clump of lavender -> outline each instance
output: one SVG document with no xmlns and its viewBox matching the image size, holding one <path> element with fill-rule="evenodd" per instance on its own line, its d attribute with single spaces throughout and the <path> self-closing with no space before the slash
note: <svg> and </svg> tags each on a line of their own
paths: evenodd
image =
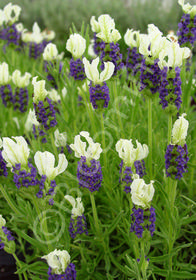
<svg viewBox="0 0 196 280">
<path fill-rule="evenodd" d="M 11 254 L 15 252 L 15 244 L 14 240 L 15 240 L 13 236 L 12 235 L 11 231 L 9 231 L 5 225 L 6 225 L 6 220 L 0 214 L 0 250 L 4 249 L 6 252 Z"/>
<path fill-rule="evenodd" d="M 187 164 L 189 159 L 188 155 L 188 151 L 186 141 L 187 132 L 189 124 L 189 122 L 183 117 L 187 114 L 182 114 L 175 122 L 173 126 L 172 133 L 172 139 L 171 144 L 168 145 L 166 150 L 165 159 L 165 164 L 167 177 L 170 177 L 175 180 L 176 179 L 180 180 L 183 176 L 184 173 L 187 172 Z"/>
<path fill-rule="evenodd" d="M 71 34 L 66 44 L 66 48 L 72 55 L 72 57 L 70 61 L 70 76 L 72 76 L 75 80 L 79 80 L 81 81 L 85 79 L 86 77 L 84 70 L 84 66 L 82 61 L 82 57 L 85 51 L 86 47 L 86 41 L 81 35 L 74 33 L 75 34 Z"/>
<path fill-rule="evenodd" d="M 56 116 L 56 112 L 52 101 L 51 99 L 47 97 L 48 93 L 48 92 L 45 88 L 45 81 L 43 80 L 37 82 L 37 77 L 34 77 L 32 82 L 34 86 L 34 95 L 33 100 L 35 112 L 37 119 L 37 120 L 43 127 L 46 131 L 56 126 L 57 124 Z"/>
<path fill-rule="evenodd" d="M 100 62 L 99 57 L 95 58 L 90 65 L 89 61 L 85 58 L 83 58 L 83 61 L 87 78 L 91 81 L 89 85 L 90 101 L 94 109 L 100 109 L 107 108 L 109 103 L 110 98 L 109 93 L 109 89 L 105 81 L 109 79 L 110 79 L 114 72 L 115 67 L 113 63 L 111 62 L 104 62 L 104 70 L 99 74 L 98 68 L 99 60 Z"/>
<path fill-rule="evenodd" d="M 153 181 L 149 182 L 151 183 L 146 185 L 144 180 L 139 178 L 139 176 L 135 177 L 131 185 L 131 196 L 134 206 L 132 209 L 131 219 L 132 223 L 131 224 L 130 231 L 135 233 L 138 238 L 142 238 L 143 236 L 144 231 L 149 231 L 152 237 L 155 230 L 155 223 L 156 219 L 155 210 L 152 206 L 150 208 L 150 203 L 154 195 L 154 192 Z"/>
<path fill-rule="evenodd" d="M 58 74 L 59 76 L 62 72 L 62 69 L 63 65 L 61 61 L 60 64 L 58 60 L 62 59 L 64 53 L 60 54 L 58 54 L 58 52 L 57 48 L 55 44 L 49 43 L 45 48 L 43 53 L 44 65 L 44 69 L 47 74 L 47 80 L 49 81 L 53 88 L 57 89 L 58 88 L 57 83 L 54 76 L 52 72 L 56 71 L 55 69 L 59 63 L 59 65 Z"/>
<path fill-rule="evenodd" d="M 91 192 L 98 191 L 101 186 L 102 181 L 103 179 L 101 166 L 99 161 L 98 160 L 102 151 L 102 150 L 99 143 L 94 143 L 92 138 L 90 136 L 89 138 L 89 133 L 85 131 L 81 131 L 79 135 L 75 136 L 74 142 L 75 143 L 70 145 L 71 149 L 75 151 L 75 156 L 82 159 L 78 162 L 77 175 L 78 180 L 80 188 L 81 187 L 86 188 Z M 81 141 L 80 136 L 81 138 L 81 136 L 85 138 L 89 145 L 87 149 L 86 151 L 86 142 Z"/>
<path fill-rule="evenodd" d="M 18 110 L 23 113 L 23 112 L 27 111 L 28 106 L 28 102 L 29 98 L 27 86 L 29 85 L 31 74 L 26 72 L 24 76 L 21 76 L 21 72 L 19 70 L 15 70 L 12 75 L 12 80 L 15 85 L 16 86 L 14 95 L 13 96 L 13 100 L 14 110 Z"/>
<path fill-rule="evenodd" d="M 12 106 L 13 100 L 13 94 L 11 84 L 10 86 L 11 76 L 9 74 L 8 64 L 4 62 L 1 64 L 0 65 L 0 94 L 2 102 L 6 108 Z"/>
<path fill-rule="evenodd" d="M 120 182 L 124 189 L 125 193 L 130 193 L 131 189 L 130 186 L 133 180 L 132 178 L 133 174 L 138 174 L 142 178 L 145 174 L 145 164 L 143 159 L 147 157 L 149 152 L 147 145 L 144 144 L 143 146 L 136 140 L 137 147 L 135 149 L 133 144 L 132 143 L 132 139 L 129 140 L 125 139 L 120 139 L 116 144 L 116 151 L 118 152 L 119 156 L 122 160 L 120 164 L 120 175 L 119 184 Z"/>
<path fill-rule="evenodd" d="M 60 279 L 69 280 L 76 280 L 76 274 L 75 265 L 72 263 L 71 262 L 69 253 L 65 250 L 59 250 L 55 249 L 55 250 L 51 252 L 47 255 L 43 256 L 42 259 L 45 259 L 47 262 L 49 266 L 48 273 L 48 280 L 62 280 Z"/>
<path fill-rule="evenodd" d="M 180 46 L 186 46 L 193 49 L 194 43 L 196 40 L 196 5 L 192 6 L 188 3 L 189 4 L 184 4 L 184 0 L 178 0 L 178 2 L 182 7 L 182 9 L 184 13 L 181 18 L 180 22 L 178 25 L 178 29 L 177 33 L 178 39 Z"/>
<path fill-rule="evenodd" d="M 76 199 L 73 197 L 69 195 L 67 195 L 66 194 L 65 199 L 69 201 L 72 206 L 71 217 L 69 228 L 70 237 L 74 239 L 77 235 L 77 234 L 81 234 L 80 235 L 84 233 L 87 235 L 88 235 L 87 225 L 86 220 L 86 218 L 83 213 L 84 213 L 84 209 L 83 204 L 80 197 L 76 198 Z"/>
</svg>

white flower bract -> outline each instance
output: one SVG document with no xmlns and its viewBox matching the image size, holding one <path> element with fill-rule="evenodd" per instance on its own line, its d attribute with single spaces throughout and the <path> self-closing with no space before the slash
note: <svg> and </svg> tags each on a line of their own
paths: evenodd
<svg viewBox="0 0 196 280">
<path fill-rule="evenodd" d="M 15 85 L 20 88 L 24 88 L 28 86 L 30 81 L 31 75 L 30 73 L 26 72 L 25 72 L 24 76 L 21 76 L 21 72 L 19 70 L 15 70 L 12 74 L 12 80 Z"/>
<path fill-rule="evenodd" d="M 127 166 L 132 166 L 135 161 L 141 160 L 147 157 L 149 152 L 148 146 L 145 144 L 143 144 L 143 147 L 136 139 L 136 143 L 137 147 L 135 149 L 132 143 L 132 139 L 129 140 L 125 139 L 120 139 L 116 144 L 116 151 L 118 152 L 119 156 L 123 161 L 126 167 Z"/>
<path fill-rule="evenodd" d="M 82 158 L 80 157 L 82 156 L 86 157 L 87 161 L 89 161 L 93 159 L 98 160 L 102 151 L 101 144 L 97 143 L 94 143 L 92 138 L 90 136 L 89 138 L 89 133 L 85 131 L 81 131 L 79 135 L 75 136 L 74 140 L 74 144 L 72 144 L 70 145 L 71 149 L 75 152 L 75 156 L 78 158 Z M 87 149 L 86 148 L 86 142 L 81 141 L 81 136 L 85 138 L 89 145 Z"/>
<path fill-rule="evenodd" d="M 9 68 L 7 63 L 6 62 L 2 62 L 4 63 L 0 64 L 0 85 L 7 85 L 11 79 L 11 76 L 9 74 Z"/>
<path fill-rule="evenodd" d="M 60 133 L 58 129 L 56 129 L 54 133 L 55 139 L 55 141 L 54 142 L 56 147 L 65 147 L 67 143 L 67 133 L 65 132 Z"/>
<path fill-rule="evenodd" d="M 40 124 L 37 120 L 35 112 L 35 110 L 30 109 L 28 114 L 27 119 L 25 123 L 25 130 L 29 132 L 32 130 L 33 125 L 38 126 Z"/>
<path fill-rule="evenodd" d="M 73 218 L 75 218 L 79 216 L 82 216 L 84 212 L 84 209 L 83 204 L 80 197 L 76 198 L 76 199 L 73 197 L 69 195 L 66 195 L 64 198 L 68 201 L 69 201 L 72 206 L 72 210 L 71 212 L 73 216 Z"/>
<path fill-rule="evenodd" d="M 86 47 L 86 41 L 80 34 L 74 33 L 73 35 L 72 33 L 67 41 L 66 45 L 66 49 L 70 52 L 71 52 L 72 56 L 77 59 L 77 58 L 81 58 L 85 51 Z"/>
<path fill-rule="evenodd" d="M 154 190 L 155 192 L 153 185 L 154 181 L 151 181 L 150 184 L 145 184 L 145 181 L 142 179 L 137 178 L 139 179 L 134 179 L 131 185 L 131 195 L 132 201 L 135 205 L 140 206 L 144 208 L 148 208 L 151 201 L 154 195 Z"/>
<path fill-rule="evenodd" d="M 56 45 L 52 43 L 49 43 L 45 48 L 43 54 L 43 59 L 47 61 L 51 61 L 57 59 L 58 55 L 58 51 Z"/>
<path fill-rule="evenodd" d="M 134 31 L 133 29 L 129 30 L 131 29 L 128 29 L 125 34 L 124 36 L 124 40 L 127 45 L 131 48 L 136 47 L 138 48 L 140 44 L 140 32 L 138 31 Z"/>
<path fill-rule="evenodd" d="M 69 253 L 65 250 L 59 250 L 55 249 L 54 251 L 49 253 L 49 254 L 42 257 L 42 259 L 45 259 L 50 267 L 51 267 L 53 273 L 57 274 L 59 275 L 64 273 L 67 267 L 70 263 L 70 257 Z"/>
<path fill-rule="evenodd" d="M 32 83 L 34 87 L 34 91 L 33 102 L 37 104 L 40 101 L 44 101 L 44 100 L 48 94 L 48 92 L 45 88 L 45 80 L 43 80 L 37 81 L 37 76 L 32 79 Z"/>
<path fill-rule="evenodd" d="M 189 123 L 189 122 L 183 117 L 187 115 L 186 114 L 182 114 L 175 122 L 173 126 L 172 133 L 172 144 L 184 145 L 186 141 L 187 131 L 188 131 Z"/>
<path fill-rule="evenodd" d="M 100 60 L 99 57 L 98 57 L 91 62 L 91 64 L 84 56 L 83 60 L 85 71 L 85 73 L 88 79 L 92 81 L 93 83 L 98 84 L 102 83 L 107 80 L 111 78 L 114 72 L 115 66 L 112 62 L 104 62 L 104 69 L 100 74 L 98 70 L 98 65 Z"/>
<path fill-rule="evenodd" d="M 12 167 L 16 165 L 14 164 L 21 164 L 21 167 L 27 167 L 30 150 L 26 141 L 23 136 L 19 136 L 15 137 L 12 137 L 14 140 L 8 137 L 3 137 L 3 142 L 2 147 L 3 145 L 2 155 L 6 162 L 8 167 Z"/>
<path fill-rule="evenodd" d="M 68 165 L 68 162 L 64 154 L 59 154 L 59 161 L 57 167 L 54 167 L 55 163 L 55 158 L 53 154 L 47 151 L 43 152 L 38 151 L 35 153 L 34 160 L 40 176 L 45 175 L 49 181 L 54 180 L 56 176 L 64 172 Z"/>
<path fill-rule="evenodd" d="M 10 3 L 6 5 L 3 10 L 4 12 L 5 21 L 6 23 L 11 25 L 17 21 L 20 15 L 21 9 L 21 7 L 17 5 L 12 5 L 12 3 Z"/>
</svg>

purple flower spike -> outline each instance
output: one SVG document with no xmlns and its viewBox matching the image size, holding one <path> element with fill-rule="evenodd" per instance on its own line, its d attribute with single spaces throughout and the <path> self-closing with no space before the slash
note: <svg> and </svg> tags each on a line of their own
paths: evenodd
<svg viewBox="0 0 196 280">
<path fill-rule="evenodd" d="M 183 14 L 179 24 L 178 25 L 178 29 L 177 33 L 178 39 L 180 46 L 192 48 L 194 45 L 195 40 L 196 42 L 196 15 L 192 17 L 191 16 L 191 15 L 187 13 L 188 14 Z"/>
<path fill-rule="evenodd" d="M 36 169 L 32 164 L 28 163 L 29 171 L 23 170 L 21 170 L 21 164 L 20 166 L 18 165 L 14 166 L 12 171 L 14 174 L 13 180 L 15 184 L 18 189 L 22 187 L 26 187 L 27 188 L 31 186 L 36 186 L 38 182 L 36 178 L 37 174 L 37 170 Z"/>
<path fill-rule="evenodd" d="M 18 86 L 15 90 L 15 93 L 13 97 L 14 110 L 18 110 L 17 109 L 21 112 L 22 112 L 22 113 L 27 111 L 28 105 L 28 98 L 29 100 L 28 92 L 27 88 L 18 88 Z"/>
<path fill-rule="evenodd" d="M 39 137 L 41 138 L 41 142 L 43 143 L 47 143 L 47 140 L 45 136 L 46 136 L 46 132 L 44 132 L 44 127 L 41 125 L 40 124 L 37 128 L 34 124 L 33 127 L 33 134 L 35 139 L 37 139 Z"/>
<path fill-rule="evenodd" d="M 156 218 L 155 209 L 152 207 L 144 210 L 140 208 L 136 209 L 135 206 L 132 209 L 133 213 L 131 214 L 132 224 L 131 222 L 130 232 L 135 232 L 135 233 L 138 238 L 142 238 L 143 234 L 143 231 L 147 229 L 149 231 L 152 237 L 155 230 L 155 224 Z"/>
<path fill-rule="evenodd" d="M 127 52 L 126 66 L 128 74 L 131 74 L 135 76 L 140 70 L 141 64 L 142 58 L 143 60 L 143 55 L 139 53 L 136 47 L 131 48 L 133 49 L 129 48 L 127 49 L 128 53 Z"/>
<path fill-rule="evenodd" d="M 158 65 L 158 59 L 155 59 L 154 64 L 148 64 L 144 58 L 141 62 L 140 75 L 140 83 L 141 81 L 140 87 L 140 91 L 144 90 L 145 89 L 149 91 L 149 93 L 146 91 L 145 93 L 151 96 L 152 95 L 156 93 L 159 89 L 161 80 L 161 72 L 162 72 Z"/>
<path fill-rule="evenodd" d="M 8 85 L 4 85 L 0 86 L 0 93 L 2 101 L 5 107 L 10 107 L 12 105 L 13 101 L 13 95 L 11 85 L 7 84 Z"/>
<path fill-rule="evenodd" d="M 6 163 L 2 155 L 2 151 L 0 149 L 0 176 L 2 176 L 7 177 L 8 175 L 7 166 L 6 168 Z"/>
<path fill-rule="evenodd" d="M 90 162 L 90 166 L 87 165 L 86 161 L 86 157 L 82 156 L 80 161 L 78 163 L 77 173 L 77 177 L 79 182 L 79 186 L 85 188 L 89 189 L 90 192 L 98 191 L 101 186 L 101 185 L 103 178 L 100 162 L 93 159 Z"/>
<path fill-rule="evenodd" d="M 99 39 L 96 35 L 96 33 L 94 33 L 94 42 L 93 49 L 96 55 L 99 56 L 102 51 L 104 50 L 105 46 L 104 40 L 103 42 L 100 38 Z"/>
<path fill-rule="evenodd" d="M 52 274 L 52 270 L 49 266 L 48 273 L 48 280 L 76 280 L 76 274 L 75 265 L 72 263 L 70 263 L 67 267 L 64 274 L 59 275 L 57 274 Z"/>
<path fill-rule="evenodd" d="M 20 43 L 21 35 L 20 31 L 19 33 L 16 27 L 16 24 L 14 24 L 12 25 L 7 27 L 3 30 L 2 35 L 2 39 L 7 41 L 7 45 L 13 44 L 15 45 L 19 45 Z"/>
<path fill-rule="evenodd" d="M 121 183 L 126 193 L 130 193 L 131 191 L 131 190 L 130 186 L 133 181 L 131 176 L 133 173 L 131 169 L 131 167 L 126 167 L 128 166 L 123 167 L 123 159 L 120 164 L 120 176 L 119 183 Z M 140 160 L 142 161 L 135 161 L 134 164 L 136 172 L 140 177 L 141 178 L 145 175 L 146 175 L 145 169 L 145 164 L 144 160 Z M 125 171 L 122 173 L 123 169 Z"/>
<path fill-rule="evenodd" d="M 181 98 L 182 94 L 181 86 L 182 82 L 181 80 L 180 73 L 181 69 L 177 66 L 174 71 L 174 69 L 169 69 L 165 66 L 162 71 L 161 79 L 161 83 L 159 89 L 159 98 L 161 99 L 160 104 L 161 104 L 163 109 L 168 113 L 172 114 L 176 114 L 179 110 L 182 102 Z"/>
<path fill-rule="evenodd" d="M 104 70 L 104 62 L 108 62 L 108 61 L 112 62 L 115 66 L 115 69 L 113 75 L 114 76 L 118 74 L 116 73 L 122 69 L 124 65 L 122 61 L 122 55 L 120 52 L 119 44 L 118 43 L 114 44 L 113 42 L 111 43 L 105 43 L 105 47 L 104 47 L 103 51 L 101 51 L 100 55 L 100 59 L 102 63 L 100 68 L 102 69 L 100 70 Z"/>
<path fill-rule="evenodd" d="M 38 44 L 34 42 L 31 42 L 27 44 L 27 45 L 29 49 L 29 57 L 35 59 L 39 58 L 43 52 L 44 51 L 44 47 L 43 43 L 40 43 Z"/>
<path fill-rule="evenodd" d="M 172 179 L 176 179 L 180 180 L 183 176 L 184 173 L 187 172 L 187 164 L 189 159 L 188 154 L 187 146 L 186 143 L 183 147 L 179 145 L 171 145 L 171 144 L 167 146 L 167 148 L 165 156 L 165 164 L 167 177 L 171 177 Z"/>
<path fill-rule="evenodd" d="M 89 86 L 90 98 L 90 102 L 91 102 L 94 109 L 98 109 L 107 108 L 110 98 L 109 93 L 109 89 L 106 83 L 107 82 L 103 82 L 103 85 L 98 84 L 94 86 L 92 86 L 92 81 Z"/>
<path fill-rule="evenodd" d="M 44 101 L 39 101 L 38 104 L 35 104 L 34 102 L 34 107 L 37 119 L 43 126 L 45 130 L 49 130 L 51 127 L 55 127 L 57 125 L 56 116 L 56 112 L 54 108 L 54 105 L 52 104 L 52 100 L 47 97 L 46 97 Z"/>
<path fill-rule="evenodd" d="M 70 61 L 70 76 L 74 77 L 75 80 L 81 80 L 81 81 L 85 79 L 86 77 L 84 69 L 84 65 L 81 59 L 79 59 L 79 58 L 75 60 L 72 58 Z"/>
<path fill-rule="evenodd" d="M 74 218 L 72 214 L 69 227 L 69 231 L 71 238 L 75 238 L 77 234 L 78 234 L 82 235 L 80 234 L 85 233 L 87 236 L 88 234 L 87 225 L 86 221 L 86 217 L 84 215 L 75 217 Z"/>
</svg>

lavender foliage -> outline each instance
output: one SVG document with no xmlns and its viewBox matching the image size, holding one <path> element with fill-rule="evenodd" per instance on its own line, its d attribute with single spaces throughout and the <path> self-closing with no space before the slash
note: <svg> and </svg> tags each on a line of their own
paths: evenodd
<svg viewBox="0 0 196 280">
<path fill-rule="evenodd" d="M 184 173 L 188 171 L 187 168 L 188 170 L 187 164 L 189 160 L 187 147 L 186 143 L 184 146 L 177 145 L 173 145 L 171 144 L 167 146 L 165 157 L 165 164 L 167 177 L 171 177 L 172 179 L 176 179 L 180 180 L 183 176 Z"/>
<path fill-rule="evenodd" d="M 90 162 L 90 166 L 88 165 L 86 161 L 86 157 L 84 157 L 82 156 L 80 161 L 78 162 L 77 173 L 77 177 L 79 182 L 79 186 L 85 188 L 89 189 L 90 192 L 98 191 L 101 186 L 101 185 L 103 178 L 102 171 L 101 167 L 100 162 L 93 159 Z"/>
<path fill-rule="evenodd" d="M 92 85 L 92 81 L 89 86 L 90 100 L 91 103 L 94 109 L 100 109 L 107 108 L 109 103 L 110 97 L 109 93 L 109 89 L 106 83 L 107 82 L 103 82 L 103 85 L 99 84 L 97 84 L 94 86 Z"/>
</svg>

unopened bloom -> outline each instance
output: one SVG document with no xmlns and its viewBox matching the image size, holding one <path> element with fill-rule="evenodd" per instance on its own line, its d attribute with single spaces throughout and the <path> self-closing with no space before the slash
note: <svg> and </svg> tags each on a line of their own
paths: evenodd
<svg viewBox="0 0 196 280">
<path fill-rule="evenodd" d="M 49 43 L 45 48 L 43 54 L 43 59 L 47 61 L 52 61 L 56 59 L 57 59 L 58 55 L 58 51 L 56 45 L 52 43 Z"/>
<path fill-rule="evenodd" d="M 31 75 L 30 73 L 26 72 L 25 72 L 24 76 L 22 76 L 20 70 L 15 70 L 12 75 L 12 80 L 15 85 L 20 88 L 24 88 L 28 86 L 30 81 Z"/>
<path fill-rule="evenodd" d="M 98 160 L 102 151 L 101 144 L 97 143 L 94 143 L 92 138 L 90 137 L 88 132 L 84 131 L 81 131 L 79 135 L 75 136 L 74 140 L 74 144 L 72 144 L 70 145 L 71 149 L 75 152 L 75 156 L 78 158 L 85 157 L 88 162 L 89 162 L 93 159 Z M 81 136 L 85 138 L 85 139 L 88 143 L 88 147 L 86 150 L 86 142 L 84 142 L 81 140 Z"/>
<path fill-rule="evenodd" d="M 72 34 L 71 34 L 69 39 L 68 40 L 66 44 L 66 48 L 72 55 L 75 59 L 80 58 L 81 58 L 85 51 L 86 47 L 86 40 L 80 35 L 76 33 Z"/>
<path fill-rule="evenodd" d="M 10 74 L 9 76 L 9 71 L 8 64 L 6 62 L 2 62 L 4 63 L 0 64 L 0 85 L 6 85 L 10 82 L 11 78 Z"/>
<path fill-rule="evenodd" d="M 65 250 L 59 250 L 55 249 L 54 251 L 49 253 L 49 254 L 42 257 L 42 259 L 45 259 L 52 270 L 52 272 L 59 275 L 64 273 L 67 267 L 70 263 L 70 257 L 69 253 Z"/>
<path fill-rule="evenodd" d="M 53 154 L 47 151 L 43 152 L 37 151 L 34 157 L 34 158 L 37 169 L 40 176 L 45 175 L 49 181 L 54 180 L 56 176 L 64 172 L 68 165 L 68 162 L 64 154 L 59 154 L 59 161 L 57 167 L 54 167 L 55 163 L 55 158 Z"/>
<path fill-rule="evenodd" d="M 125 139 L 120 139 L 116 144 L 116 151 L 118 152 L 119 156 L 123 161 L 125 164 L 125 166 L 133 166 L 134 161 L 138 161 L 142 160 L 148 156 L 149 150 L 147 145 L 143 143 L 143 147 L 136 139 L 136 143 L 137 147 L 135 149 L 132 143 L 132 139 L 129 140 Z"/>
<path fill-rule="evenodd" d="M 15 141 L 7 137 L 3 137 L 3 149 L 2 153 L 3 157 L 7 163 L 8 168 L 9 167 L 13 167 L 17 164 L 21 164 L 22 167 L 27 167 L 30 150 L 26 141 L 22 136 L 18 136 L 16 137 L 12 137 Z"/>
<path fill-rule="evenodd" d="M 186 115 L 187 114 L 182 114 L 175 122 L 173 126 L 172 133 L 172 144 L 183 145 L 185 144 L 185 142 L 189 125 L 189 122 L 184 118 Z"/>
<path fill-rule="evenodd" d="M 150 203 L 151 202 L 154 195 L 154 190 L 155 192 L 153 185 L 154 181 L 151 181 L 150 184 L 146 184 L 144 180 L 139 178 L 138 179 L 134 179 L 131 185 L 131 195 L 132 201 L 135 205 L 140 206 L 144 208 L 148 208 Z"/>
<path fill-rule="evenodd" d="M 38 103 L 40 101 L 44 101 L 44 100 L 48 94 L 48 92 L 45 88 L 45 80 L 37 81 L 37 76 L 32 79 L 32 83 L 34 87 L 34 92 L 33 101 L 34 103 Z"/>
</svg>

